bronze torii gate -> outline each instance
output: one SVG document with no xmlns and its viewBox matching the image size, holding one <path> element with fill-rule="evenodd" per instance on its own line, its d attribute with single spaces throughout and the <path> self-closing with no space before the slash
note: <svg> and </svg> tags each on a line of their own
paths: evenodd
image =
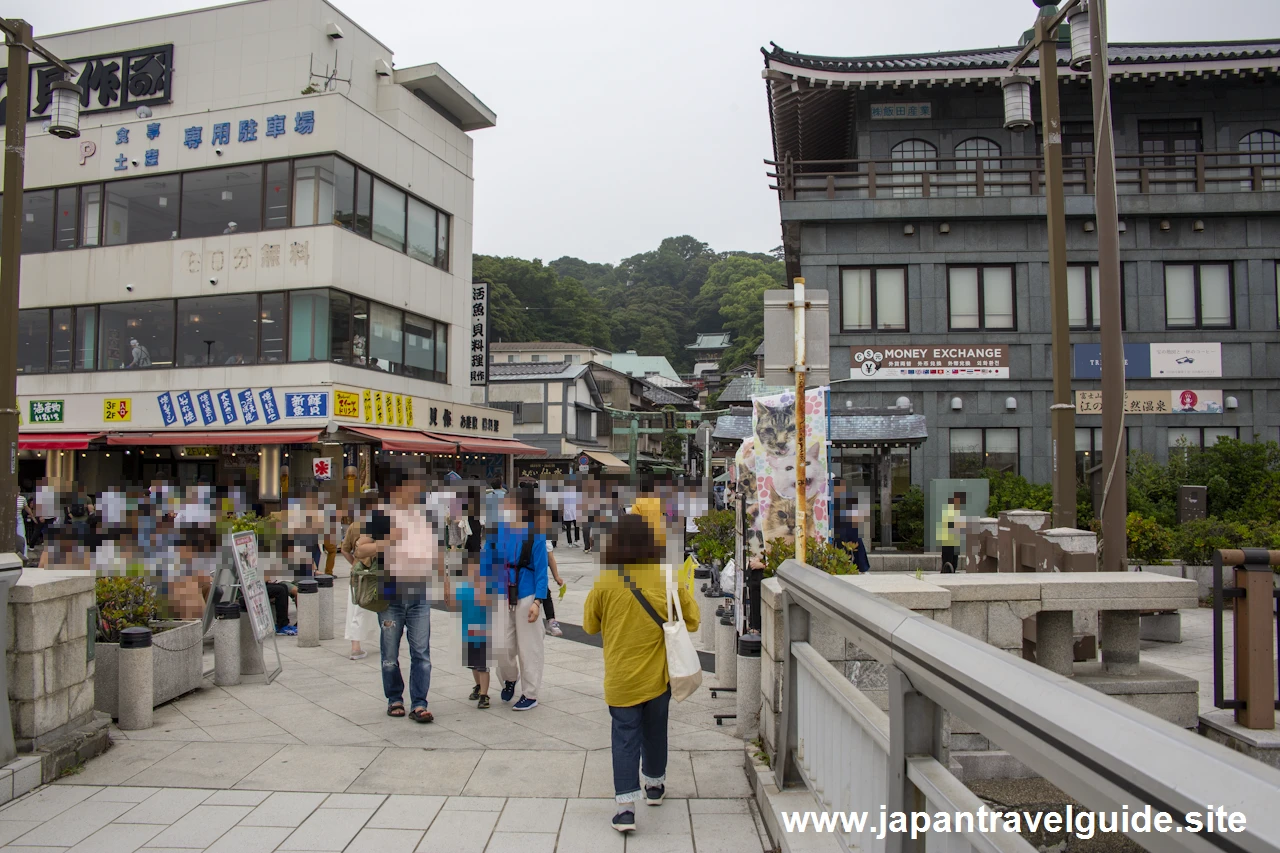
<svg viewBox="0 0 1280 853">
<path fill-rule="evenodd" d="M 708 423 L 719 416 L 729 414 L 729 408 L 711 411 L 681 412 L 670 406 L 656 412 L 641 412 L 617 410 L 606 406 L 605 410 L 615 422 L 621 421 L 630 423 L 617 430 L 629 435 L 629 457 L 630 473 L 633 478 L 637 473 L 638 439 L 641 434 L 664 434 L 695 435 L 703 422 Z M 644 418 L 647 422 L 661 417 L 663 426 L 640 426 L 640 420 Z M 683 419 L 687 423 L 697 421 L 699 426 L 678 427 L 677 423 Z"/>
</svg>

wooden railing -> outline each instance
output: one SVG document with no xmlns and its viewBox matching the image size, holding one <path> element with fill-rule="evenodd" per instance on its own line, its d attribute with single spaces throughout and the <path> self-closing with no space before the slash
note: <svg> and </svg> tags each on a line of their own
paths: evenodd
<svg viewBox="0 0 1280 853">
<path fill-rule="evenodd" d="M 1045 183 L 1043 159 L 1036 156 L 1001 156 L 977 158 L 919 158 L 764 161 L 774 170 L 767 173 L 783 200 L 1030 196 L 1044 195 Z M 1280 152 L 1203 152 L 1191 154 L 1122 154 L 1116 156 L 1116 181 L 1118 194 L 1152 194 L 1280 191 Z M 1068 195 L 1092 195 L 1094 191 L 1094 156 L 1064 156 L 1064 192 Z"/>
</svg>

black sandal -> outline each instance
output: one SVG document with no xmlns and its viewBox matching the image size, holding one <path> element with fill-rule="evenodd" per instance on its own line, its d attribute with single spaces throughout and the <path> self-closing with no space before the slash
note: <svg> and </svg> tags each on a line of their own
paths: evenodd
<svg viewBox="0 0 1280 853">
<path fill-rule="evenodd" d="M 412 710 L 409 715 L 410 719 L 421 724 L 428 724 L 433 722 L 434 718 L 431 712 L 424 707 L 419 707 Z"/>
<path fill-rule="evenodd" d="M 387 716 L 400 718 L 406 715 L 404 704 L 401 702 L 397 703 L 392 703 L 387 710 Z"/>
</svg>

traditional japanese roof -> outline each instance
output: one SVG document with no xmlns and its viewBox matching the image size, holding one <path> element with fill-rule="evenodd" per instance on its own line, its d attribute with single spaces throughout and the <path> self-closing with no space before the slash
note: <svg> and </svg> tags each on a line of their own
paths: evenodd
<svg viewBox="0 0 1280 853">
<path fill-rule="evenodd" d="M 645 386 L 642 396 L 643 400 L 655 406 L 692 406 L 690 399 L 666 388 L 656 386 L 647 380 L 641 380 Z"/>
<path fill-rule="evenodd" d="M 589 364 L 578 364 L 560 361 L 556 362 L 514 362 L 504 363 L 500 362 L 489 365 L 490 380 L 501 381 L 517 381 L 521 379 L 568 379 L 575 378 L 589 368 Z"/>
<path fill-rule="evenodd" d="M 664 376 L 670 379 L 679 380 L 679 376 L 665 356 L 642 356 L 634 352 L 612 353 L 611 366 L 615 369 L 631 376 L 645 378 L 649 374 Z"/>
<path fill-rule="evenodd" d="M 739 403 L 749 404 L 753 397 L 777 394 L 791 389 L 784 386 L 775 386 L 769 385 L 762 379 L 752 376 L 746 377 L 736 377 L 726 384 L 718 399 L 720 405 Z"/>
<path fill-rule="evenodd" d="M 522 352 L 527 351 L 534 352 L 544 350 L 568 350 L 591 351 L 607 353 L 608 350 L 581 344 L 569 342 L 545 341 L 535 342 L 496 342 L 490 344 L 490 351 Z"/>
<path fill-rule="evenodd" d="M 705 350 L 710 351 L 727 349 L 730 345 L 731 334 L 727 333 L 699 333 L 694 343 L 685 346 L 691 350 Z"/>
<path fill-rule="evenodd" d="M 688 383 L 681 380 L 676 380 L 661 375 L 645 376 L 644 381 L 655 386 L 678 392 L 696 392 L 696 389 Z"/>
</svg>

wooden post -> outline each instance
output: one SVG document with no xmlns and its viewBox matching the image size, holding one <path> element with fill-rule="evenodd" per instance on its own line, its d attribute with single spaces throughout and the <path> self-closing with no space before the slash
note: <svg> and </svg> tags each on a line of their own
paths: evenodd
<svg viewBox="0 0 1280 853">
<path fill-rule="evenodd" d="M 1236 723 L 1251 729 L 1260 730 L 1275 730 L 1276 684 L 1276 663 L 1272 653 L 1272 639 L 1276 616 L 1273 609 L 1274 589 L 1272 565 L 1280 563 L 1280 551 L 1269 552 L 1261 549 L 1220 551 L 1224 565 L 1235 565 L 1235 584 L 1244 594 L 1233 599 L 1235 696 L 1244 705 L 1235 709 Z"/>
</svg>

